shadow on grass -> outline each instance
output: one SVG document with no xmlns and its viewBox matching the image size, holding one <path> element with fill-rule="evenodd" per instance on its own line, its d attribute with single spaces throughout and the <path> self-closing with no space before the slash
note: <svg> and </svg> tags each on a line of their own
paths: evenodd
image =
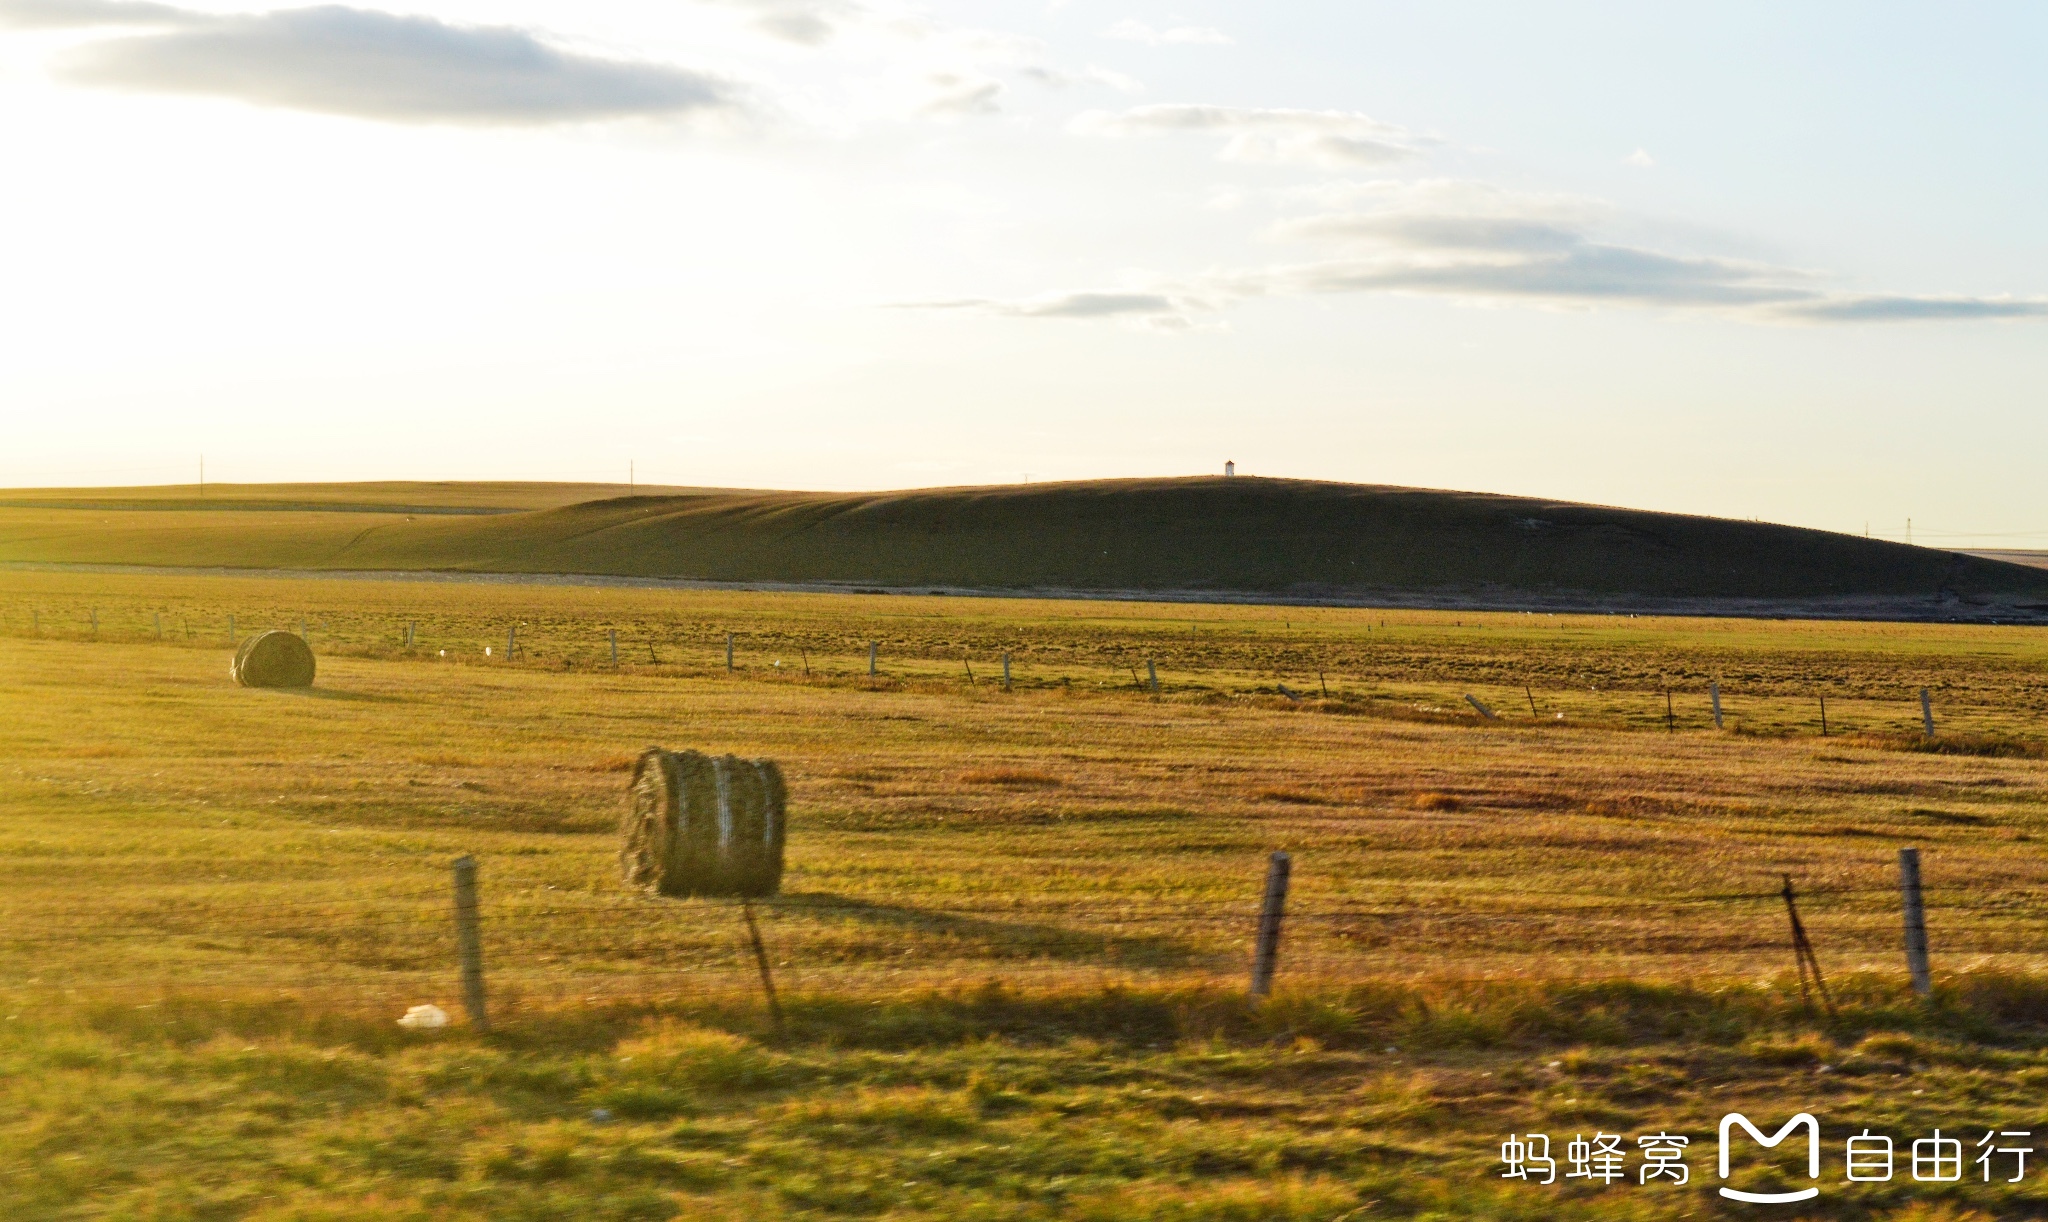
<svg viewBox="0 0 2048 1222">
<path fill-rule="evenodd" d="M 1213 965 L 1213 957 L 1180 938 L 1161 935 L 1122 935 L 1091 933 L 1039 922 L 1007 920 L 878 903 L 824 892 L 787 893 L 764 904 L 763 910 L 792 915 L 842 918 L 870 926 L 908 931 L 967 944 L 983 952 L 1014 959 L 1043 958 L 1108 966 L 1170 968 Z"/>
<path fill-rule="evenodd" d="M 259 689 L 271 694 L 315 700 L 388 704 L 411 703 L 406 697 L 356 692 L 320 687 L 302 688 L 271 688 Z"/>
</svg>

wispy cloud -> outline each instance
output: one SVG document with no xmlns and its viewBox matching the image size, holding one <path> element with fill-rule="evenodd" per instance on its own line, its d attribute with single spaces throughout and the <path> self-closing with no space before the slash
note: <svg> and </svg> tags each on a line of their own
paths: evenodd
<svg viewBox="0 0 2048 1222">
<path fill-rule="evenodd" d="M 1227 35 L 1211 27 L 1183 26 L 1157 29 L 1135 19 L 1124 19 L 1102 31 L 1100 38 L 1137 42 L 1152 45 L 1226 45 L 1232 41 Z"/>
<path fill-rule="evenodd" d="M 1157 329 L 1179 329 L 1188 326 L 1192 314 L 1211 308 L 1205 303 L 1162 292 L 1141 292 L 1098 291 L 1049 294 L 1023 299 L 964 298 L 922 302 L 899 303 L 895 308 L 919 310 L 960 311 L 1007 317 L 1093 320 L 1112 319 L 1132 320 Z"/>
<path fill-rule="evenodd" d="M 1435 296 L 1477 303 L 1523 303 L 1555 308 L 1628 307 L 1714 313 L 1760 323 L 1843 323 L 2048 317 L 2048 298 L 1849 293 L 1831 289 L 1820 273 L 1762 262 L 1601 239 L 1597 229 L 1613 211 L 1598 201 L 1569 196 L 1514 193 L 1485 183 L 1432 180 L 1365 184 L 1347 192 L 1359 206 L 1285 220 L 1268 230 L 1270 239 L 1322 245 L 1327 256 L 1294 263 L 1212 272 L 1194 278 L 1105 293 L 1074 292 L 1013 302 L 979 301 L 949 304 L 1008 317 L 1137 318 L 1154 327 L 1190 324 L 1195 317 L 1249 299 L 1333 294 L 1394 293 Z"/>
<path fill-rule="evenodd" d="M 0 26 L 25 29 L 80 29 L 104 26 L 180 24 L 201 19 L 198 15 L 167 5 L 131 0 L 0 0 Z"/>
<path fill-rule="evenodd" d="M 868 9 L 852 0 L 714 0 L 727 7 L 743 10 L 751 14 L 751 23 L 758 31 L 776 39 L 805 46 L 821 46 L 848 27 L 869 20 L 872 15 Z"/>
<path fill-rule="evenodd" d="M 1021 74 L 1044 85 L 1056 88 L 1063 88 L 1077 84 L 1099 84 L 1124 93 L 1135 94 L 1144 92 L 1143 84 L 1130 76 L 1092 64 L 1077 72 L 1068 72 L 1041 64 L 1033 64 L 1020 69 Z"/>
<path fill-rule="evenodd" d="M 541 124 L 646 116 L 741 112 L 747 107 L 741 89 L 722 77 L 674 65 L 601 58 L 563 49 L 522 28 L 454 25 L 431 19 L 331 5 L 251 15 L 213 16 L 153 6 L 53 0 L 6 0 L 12 13 L 28 3 L 50 15 L 69 10 L 72 25 L 105 24 L 108 8 L 120 10 L 122 24 L 159 24 L 164 30 L 89 42 L 59 60 L 59 76 L 74 83 L 109 89 L 220 96 L 268 106 L 404 123 Z"/>
<path fill-rule="evenodd" d="M 1357 112 L 1158 103 L 1115 113 L 1091 112 L 1077 117 L 1072 128 L 1079 134 L 1117 138 L 1193 133 L 1224 136 L 1221 159 L 1241 162 L 1304 163 L 1330 167 L 1379 167 L 1417 158 L 1422 140 L 1409 130 Z"/>
</svg>

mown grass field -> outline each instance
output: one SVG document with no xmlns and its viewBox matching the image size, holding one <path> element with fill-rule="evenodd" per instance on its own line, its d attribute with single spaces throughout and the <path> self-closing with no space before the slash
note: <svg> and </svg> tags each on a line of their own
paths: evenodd
<svg viewBox="0 0 2048 1222">
<path fill-rule="evenodd" d="M 583 574 L 904 590 L 1258 592 L 1317 602 L 1606 608 L 1616 598 L 1662 612 L 1727 610 L 1734 599 L 1746 614 L 1791 613 L 2040 623 L 2048 608 L 2048 576 L 2033 568 L 1805 528 L 1474 493 L 1266 478 L 1188 477 L 841 493 L 529 484 L 244 485 L 213 489 L 203 499 L 191 488 L 0 490 L 0 562 L 419 572 Z"/>
<path fill-rule="evenodd" d="M 0 586 L 0 1198 L 18 1218 L 1668 1218 L 1712 1215 L 1712 1124 L 1727 1107 L 1816 1111 L 1837 1132 L 2028 1128 L 2048 1071 L 2048 950 L 2043 639 L 2034 629 L 1528 616 L 12 572 Z M 612 863 L 628 759 L 647 742 L 777 757 L 791 777 L 793 834 L 784 896 L 757 906 L 789 1024 L 769 1023 L 734 906 L 626 893 Z M 1508 1131 L 1692 1133 L 1692 1185 L 1544 1189 L 1498 1180 L 1497 1147 Z M 459 853 L 480 858 L 494 1032 L 404 1033 L 392 1020 L 420 1001 L 459 1011 L 446 875 Z M 1976 1182 L 1841 1185 L 1803 1216 L 1939 1218 L 2048 1215 L 2038 1189 Z M 305 620 L 323 669 L 312 693 L 244 692 L 226 680 L 228 614 L 241 633 Z M 1264 858 L 1276 848 L 1296 856 L 1278 997 L 1256 1006 L 1242 992 Z M 1897 955 L 1896 849 L 1923 849 L 1940 995 L 1914 1005 Z M 1776 887 L 1789 873 L 1841 1008 L 1834 1019 L 1800 1005 Z M 1948 753 L 1917 749 L 1918 688 L 1932 687 Z M 1731 730 L 1712 730 L 1702 692 L 1719 679 Z"/>
</svg>

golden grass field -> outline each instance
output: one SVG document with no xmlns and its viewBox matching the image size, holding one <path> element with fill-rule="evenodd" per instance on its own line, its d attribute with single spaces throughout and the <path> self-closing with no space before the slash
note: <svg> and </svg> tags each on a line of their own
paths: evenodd
<svg viewBox="0 0 2048 1222">
<path fill-rule="evenodd" d="M 1678 1217 L 1718 1207 L 1700 1192 L 1503 1186 L 1488 1163 L 1510 1129 L 1687 1125 L 1706 1135 L 1727 1098 L 1831 1107 L 1829 1122 L 1957 1127 L 2022 1119 L 2048 1069 L 2036 1032 L 2047 956 L 2047 637 L 2019 628 L 1336 610 L 13 571 L 0 581 L 0 1191 L 25 1218 L 987 1217 L 998 1218 Z M 628 894 L 612 861 L 629 759 L 647 743 L 776 757 L 790 776 L 792 835 L 783 896 L 757 906 L 791 1025 L 769 1028 L 734 905 Z M 465 852 L 482 862 L 485 953 L 499 1030 L 408 1036 L 391 1023 L 411 1003 L 458 1008 L 447 865 Z M 2042 1217 L 2031 1186 L 1838 1191 L 1817 1217 Z M 242 691 L 227 681 L 229 614 L 241 633 L 305 622 L 322 667 L 311 692 Z M 1278 998 L 1256 1007 L 1241 995 L 1266 854 L 1296 856 Z M 1940 998 L 1923 1011 L 1903 991 L 1895 853 L 1922 848 Z M 1787 873 L 1844 1011 L 1834 1020 L 1799 1007 L 1777 886 Z M 1918 742 L 1919 687 L 1933 688 L 1943 751 Z M 1718 679 L 1731 729 L 1712 729 L 1703 690 Z"/>
</svg>

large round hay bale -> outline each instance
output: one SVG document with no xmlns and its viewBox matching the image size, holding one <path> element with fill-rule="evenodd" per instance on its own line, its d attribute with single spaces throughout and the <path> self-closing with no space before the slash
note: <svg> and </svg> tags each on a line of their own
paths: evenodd
<svg viewBox="0 0 2048 1222">
<path fill-rule="evenodd" d="M 255 635 L 242 643 L 231 664 L 231 674 L 241 686 L 265 688 L 311 686 L 315 676 L 315 658 L 308 645 L 299 636 L 284 631 L 272 630 Z"/>
<path fill-rule="evenodd" d="M 747 760 L 731 755 L 712 757 L 694 751 L 672 752 L 651 746 L 638 759 L 630 789 L 630 808 L 622 826 L 621 871 L 625 882 L 674 896 L 768 896 L 777 893 L 784 865 L 787 791 L 779 767 L 771 760 Z"/>
</svg>

